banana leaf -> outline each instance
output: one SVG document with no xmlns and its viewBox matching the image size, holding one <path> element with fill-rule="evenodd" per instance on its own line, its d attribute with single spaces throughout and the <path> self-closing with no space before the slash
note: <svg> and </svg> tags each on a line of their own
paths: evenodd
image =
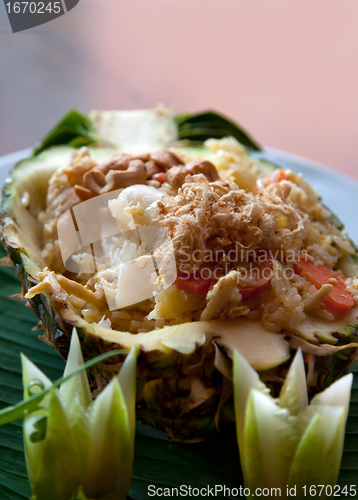
<svg viewBox="0 0 358 500">
<path fill-rule="evenodd" d="M 239 142 L 248 148 L 253 151 L 262 151 L 261 146 L 243 129 L 237 124 L 222 115 L 212 111 L 195 114 L 185 113 L 178 115 L 175 119 L 178 129 L 178 139 L 183 140 L 185 139 L 190 141 L 203 142 L 210 138 L 216 138 L 218 139 L 229 136 L 235 137 Z"/>
<path fill-rule="evenodd" d="M 33 153 L 34 157 L 49 147 L 55 145 L 67 144 L 74 147 L 79 147 L 88 145 L 99 141 L 94 134 L 94 130 L 92 122 L 88 117 L 74 109 L 67 112 L 60 120 L 35 147 Z"/>
</svg>

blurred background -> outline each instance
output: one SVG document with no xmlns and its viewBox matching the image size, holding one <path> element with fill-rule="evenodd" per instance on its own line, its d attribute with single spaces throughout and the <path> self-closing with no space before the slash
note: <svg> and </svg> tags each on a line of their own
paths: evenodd
<svg viewBox="0 0 358 500">
<path fill-rule="evenodd" d="M 176 107 L 178 112 L 216 109 L 238 121 L 262 144 L 306 157 L 358 178 L 358 29 L 358 0 L 81 0 L 71 12 L 41 27 L 15 34 L 11 32 L 4 5 L 0 2 L 0 155 L 33 145 L 71 106 L 87 112 L 91 109 L 125 109 L 153 107 L 160 103 Z"/>
</svg>

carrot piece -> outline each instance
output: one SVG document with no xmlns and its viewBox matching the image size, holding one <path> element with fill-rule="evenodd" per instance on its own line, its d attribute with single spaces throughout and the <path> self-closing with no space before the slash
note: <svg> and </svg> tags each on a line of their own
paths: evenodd
<svg viewBox="0 0 358 500">
<path fill-rule="evenodd" d="M 301 258 L 295 266 L 295 272 L 319 289 L 325 284 L 333 284 L 333 291 L 322 301 L 333 314 L 346 314 L 355 305 L 355 300 L 349 291 L 348 291 L 340 273 L 327 268 L 321 265 L 315 265 L 312 263 L 302 259 Z"/>
<path fill-rule="evenodd" d="M 238 284 L 238 288 L 243 299 L 249 298 L 253 296 L 257 295 L 267 288 L 271 285 L 271 274 L 273 265 L 271 253 L 264 250 L 258 253 L 258 257 L 265 252 L 266 256 L 266 260 L 256 260 L 250 264 L 250 268 L 253 272 L 253 278 L 257 281 L 247 286 Z"/>
<path fill-rule="evenodd" d="M 162 185 L 165 181 L 166 183 L 166 174 L 163 172 L 159 172 L 161 173 L 157 173 L 152 176 L 152 179 L 157 181 L 161 183 Z"/>
<path fill-rule="evenodd" d="M 212 280 L 209 278 L 204 278 L 191 274 L 189 275 L 179 274 L 174 284 L 179 289 L 191 294 L 195 295 L 199 295 L 206 294 L 212 284 Z"/>
<path fill-rule="evenodd" d="M 270 286 L 270 280 L 263 285 L 257 286 L 238 286 L 241 295 L 243 299 L 250 298 L 262 292 L 262 291 Z"/>
<path fill-rule="evenodd" d="M 277 169 L 267 176 L 261 180 L 262 185 L 265 187 L 273 183 L 277 183 L 283 180 L 288 180 L 288 178 L 284 170 L 282 169 Z"/>
</svg>

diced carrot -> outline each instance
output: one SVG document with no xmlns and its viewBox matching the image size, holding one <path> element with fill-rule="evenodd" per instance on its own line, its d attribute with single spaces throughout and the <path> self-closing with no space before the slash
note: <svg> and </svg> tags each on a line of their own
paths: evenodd
<svg viewBox="0 0 358 500">
<path fill-rule="evenodd" d="M 266 252 L 266 260 L 257 260 L 251 263 L 250 266 L 251 269 L 256 271 L 253 277 L 256 281 L 252 284 L 246 286 L 238 284 L 238 288 L 243 299 L 249 298 L 259 294 L 260 293 L 271 285 L 271 273 L 273 265 L 271 254 Z"/>
<path fill-rule="evenodd" d="M 262 292 L 262 291 L 270 286 L 270 282 L 269 281 L 263 285 L 252 287 L 248 286 L 247 287 L 239 286 L 238 287 L 243 299 L 250 298 Z"/>
<path fill-rule="evenodd" d="M 212 284 L 212 280 L 209 278 L 204 278 L 190 274 L 191 275 L 179 274 L 174 284 L 179 289 L 191 294 L 195 295 L 199 295 L 206 294 Z"/>
<path fill-rule="evenodd" d="M 155 174 L 152 176 L 152 179 L 157 181 L 161 183 L 162 185 L 165 181 L 166 183 L 166 174 L 164 172 L 160 172 Z"/>
<path fill-rule="evenodd" d="M 284 170 L 282 169 L 277 169 L 263 179 L 260 179 L 262 186 L 266 187 L 270 184 L 275 183 L 277 183 L 283 180 L 288 180 L 288 178 Z"/>
<path fill-rule="evenodd" d="M 346 314 L 354 306 L 355 302 L 354 298 L 347 289 L 342 277 L 342 273 L 333 271 L 333 270 L 321 265 L 316 265 L 301 258 L 295 266 L 295 272 L 319 289 L 325 284 L 332 284 L 333 288 L 332 292 L 322 301 L 333 314 Z M 332 280 L 333 277 L 336 281 Z"/>
</svg>

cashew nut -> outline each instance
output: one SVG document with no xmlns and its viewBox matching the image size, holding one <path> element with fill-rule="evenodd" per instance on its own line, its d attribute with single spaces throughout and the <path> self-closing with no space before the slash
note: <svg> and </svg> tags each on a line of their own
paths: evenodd
<svg viewBox="0 0 358 500">
<path fill-rule="evenodd" d="M 135 184 L 145 184 L 147 179 L 147 173 L 145 165 L 142 160 L 130 160 L 127 170 L 110 170 L 105 177 L 106 183 L 100 190 L 100 194 L 106 193 L 117 189 L 124 188 L 128 187 Z"/>
<path fill-rule="evenodd" d="M 173 188 L 177 189 L 182 186 L 185 181 L 186 175 L 204 174 L 210 182 L 216 181 L 220 179 L 219 175 L 215 167 L 211 162 L 207 161 L 202 161 L 193 161 L 189 163 L 184 166 L 176 166 L 169 169 L 166 175 L 166 179 Z"/>
<path fill-rule="evenodd" d="M 174 154 L 166 150 L 162 150 L 150 154 L 152 160 L 156 163 L 162 167 L 163 167 L 164 171 L 167 171 L 172 167 L 179 165 L 183 165 L 183 161 Z"/>
</svg>

